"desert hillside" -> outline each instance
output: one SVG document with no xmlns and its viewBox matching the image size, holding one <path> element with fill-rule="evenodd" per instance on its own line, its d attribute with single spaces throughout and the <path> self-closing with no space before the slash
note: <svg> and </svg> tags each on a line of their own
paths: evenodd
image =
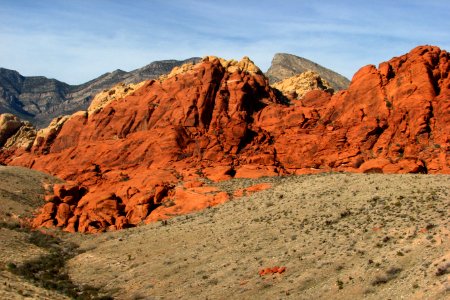
<svg viewBox="0 0 450 300">
<path fill-rule="evenodd" d="M 75 291 L 93 299 L 109 296 L 115 299 L 188 299 L 197 298 L 220 299 L 331 299 L 447 299 L 450 292 L 449 236 L 450 180 L 448 175 L 325 174 L 247 179 L 235 179 L 214 184 L 218 189 L 230 195 L 231 201 L 193 214 L 176 217 L 167 221 L 99 235 L 82 235 L 52 231 L 53 238 L 37 245 L 30 243 L 30 234 L 12 226 L 0 228 L 3 240 L 0 294 L 5 299 L 22 299 L 26 296 L 35 299 L 62 299 L 61 293 Z M 23 264 L 36 258 L 48 258 L 52 251 L 72 251 L 57 268 L 57 274 L 68 272 L 69 279 L 59 275 L 54 281 L 54 289 L 48 291 L 39 287 L 48 283 L 43 275 L 34 279 L 34 285 L 25 280 L 20 273 L 10 271 L 12 261 L 20 271 Z M 9 191 L 11 208 L 16 191 L 4 181 L 13 174 L 25 174 L 29 177 L 36 176 L 32 170 L 8 168 L 8 174 L 3 167 L 0 173 L 2 191 Z M 275 268 L 282 273 L 260 275 L 266 268 Z M 40 184 L 29 182 L 23 192 Z M 255 186 L 266 189 L 250 195 Z M 13 251 L 15 255 L 5 255 Z"/>
</svg>

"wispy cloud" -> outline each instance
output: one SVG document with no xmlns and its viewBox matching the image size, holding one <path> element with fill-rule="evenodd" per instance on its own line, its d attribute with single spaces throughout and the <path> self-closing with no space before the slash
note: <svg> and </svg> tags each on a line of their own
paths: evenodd
<svg viewBox="0 0 450 300">
<path fill-rule="evenodd" d="M 308 58 L 349 77 L 361 66 L 371 63 L 375 64 L 406 52 L 420 44 L 434 44 L 446 49 L 450 49 L 450 21 L 447 15 L 450 5 L 442 1 L 353 1 L 349 0 L 333 1 L 271 1 L 267 0 L 253 1 L 157 0 L 151 1 L 99 0 L 95 1 L 81 0 L 66 1 L 54 0 L 24 0 L 3 2 L 0 8 L 0 66 L 15 69 L 26 75 L 43 75 L 56 78 L 70 83 L 80 83 L 117 68 L 128 70 L 140 67 L 154 60 L 174 58 L 179 59 L 210 54 L 238 59 L 245 55 L 249 56 L 263 69 L 267 69 L 275 52 L 287 52 Z"/>
</svg>

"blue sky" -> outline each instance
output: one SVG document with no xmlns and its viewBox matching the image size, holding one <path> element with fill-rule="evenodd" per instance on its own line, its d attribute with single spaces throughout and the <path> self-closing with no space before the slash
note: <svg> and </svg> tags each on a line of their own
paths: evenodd
<svg viewBox="0 0 450 300">
<path fill-rule="evenodd" d="M 118 68 L 128 71 L 141 67 L 155 60 L 168 59 L 183 59 L 194 56 L 213 55 L 237 59 L 247 55 L 264 71 L 269 67 L 273 55 L 278 52 L 290 53 L 307 58 L 351 78 L 358 69 L 367 64 L 376 64 L 407 52 L 418 44 L 433 44 L 450 51 L 450 1 L 381 0 L 377 1 L 335 0 L 307 1 L 297 0 L 259 1 L 149 0 L 0 0 L 0 67 L 14 69 L 25 75 L 43 75 L 73 84 L 81 83 Z"/>
</svg>

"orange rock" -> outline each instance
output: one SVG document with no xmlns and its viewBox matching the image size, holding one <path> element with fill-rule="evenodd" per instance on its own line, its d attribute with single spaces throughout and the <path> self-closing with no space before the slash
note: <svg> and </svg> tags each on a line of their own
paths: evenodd
<svg viewBox="0 0 450 300">
<path fill-rule="evenodd" d="M 58 205 L 57 212 L 55 218 L 57 222 L 56 226 L 60 227 L 64 227 L 67 223 L 69 219 L 71 216 L 70 215 L 71 213 L 69 205 L 66 203 L 62 203 Z"/>
<path fill-rule="evenodd" d="M 180 187 L 176 188 L 172 198 L 168 200 L 158 207 L 149 215 L 145 221 L 147 223 L 167 219 L 173 216 L 185 214 L 197 211 L 217 205 L 226 202 L 229 198 L 228 194 L 219 190 L 214 187 L 199 187 L 187 189 Z"/>
<path fill-rule="evenodd" d="M 49 194 L 50 195 L 45 195 L 44 197 L 44 201 L 49 202 L 57 203 L 61 202 L 61 200 L 58 196 Z"/>
<path fill-rule="evenodd" d="M 255 165 L 245 165 L 238 168 L 237 168 L 235 176 L 237 178 L 259 178 L 265 176 L 277 176 L 278 174 L 276 167 L 270 167 Z"/>
<path fill-rule="evenodd" d="M 62 203 L 73 204 L 76 200 L 78 198 L 73 195 L 69 195 L 67 196 L 66 196 L 60 201 L 64 202 Z"/>
<path fill-rule="evenodd" d="M 40 209 L 39 213 L 32 222 L 32 224 L 31 224 L 34 228 L 41 227 L 50 227 L 54 226 L 54 219 L 56 211 L 57 206 L 56 204 L 52 202 L 48 202 Z"/>
<path fill-rule="evenodd" d="M 231 166 L 216 166 L 214 167 L 204 168 L 203 170 L 203 174 L 209 179 L 215 182 L 227 180 L 231 179 L 233 174 L 235 173 Z"/>
<path fill-rule="evenodd" d="M 272 185 L 271 183 L 261 183 L 245 188 L 236 190 L 233 195 L 235 196 L 233 197 L 240 197 L 249 195 L 256 192 L 261 191 L 268 189 L 269 189 L 273 186 Z"/>
<path fill-rule="evenodd" d="M 185 182 L 183 186 L 184 188 L 188 188 L 201 187 L 205 184 L 204 183 L 199 181 L 187 181 L 189 182 Z"/>
</svg>

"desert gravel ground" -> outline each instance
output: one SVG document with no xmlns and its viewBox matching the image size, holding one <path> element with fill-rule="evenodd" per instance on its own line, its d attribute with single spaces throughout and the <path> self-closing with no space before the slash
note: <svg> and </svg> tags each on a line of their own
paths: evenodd
<svg viewBox="0 0 450 300">
<path fill-rule="evenodd" d="M 88 282 L 109 291 L 116 299 L 450 299 L 450 245 L 449 241 L 450 175 L 319 174 L 254 180 L 234 180 L 217 184 L 230 193 L 237 189 L 257 183 L 272 182 L 272 188 L 246 197 L 236 198 L 222 205 L 197 213 L 172 219 L 166 224 L 157 223 L 132 229 L 93 236 L 72 235 L 71 238 L 79 243 L 85 252 L 69 261 L 68 266 L 72 279 L 80 284 Z M 272 266 L 286 266 L 286 271 L 282 274 L 260 276 L 257 271 Z"/>
</svg>

